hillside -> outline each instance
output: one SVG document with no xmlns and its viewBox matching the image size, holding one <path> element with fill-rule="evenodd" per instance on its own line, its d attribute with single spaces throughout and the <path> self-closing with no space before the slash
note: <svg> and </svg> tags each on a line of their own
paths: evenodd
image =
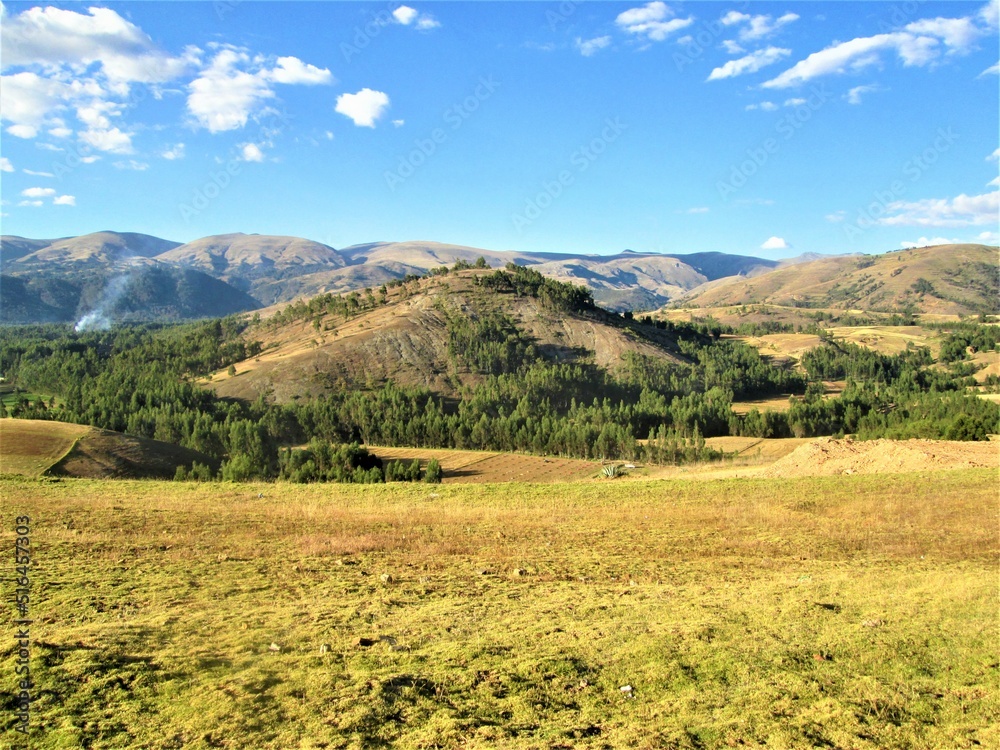
<svg viewBox="0 0 1000 750">
<path fill-rule="evenodd" d="M 280 402 L 350 387 L 376 387 L 390 380 L 401 386 L 423 386 L 440 395 L 455 396 L 462 385 L 478 382 L 482 377 L 459 365 L 449 353 L 450 321 L 460 319 L 475 320 L 493 316 L 506 318 L 546 361 L 558 362 L 589 362 L 606 369 L 616 369 L 627 351 L 675 361 L 678 357 L 670 348 L 673 341 L 664 332 L 659 343 L 637 336 L 632 325 L 619 317 L 595 309 L 591 314 L 569 314 L 546 308 L 537 299 L 506 294 L 490 294 L 476 286 L 474 279 L 484 272 L 466 271 L 412 282 L 389 290 L 385 303 L 346 320 L 340 314 L 326 313 L 281 324 L 251 329 L 250 336 L 262 341 L 264 350 L 258 357 L 237 364 L 235 378 L 219 371 L 209 383 L 219 396 L 252 399 L 263 393 Z"/>
<path fill-rule="evenodd" d="M 4 248 L 5 272 L 35 271 L 42 267 L 57 265 L 71 265 L 77 269 L 81 266 L 104 266 L 132 258 L 151 258 L 177 247 L 179 243 L 143 234 L 104 231 L 81 236 L 50 241 L 5 236 L 2 241 Z M 27 249 L 35 245 L 40 245 L 29 252 L 18 254 L 19 247 Z M 7 253 L 17 256 L 13 263 L 7 264 Z"/>
<path fill-rule="evenodd" d="M 873 256 L 835 256 L 781 268 L 750 278 L 737 278 L 705 285 L 680 299 L 675 306 L 705 308 L 739 305 L 769 304 L 805 308 L 826 308 L 877 311 L 910 310 L 918 313 L 952 315 L 1000 311 L 1000 267 L 997 246 L 963 244 L 910 249 Z"/>
<path fill-rule="evenodd" d="M 49 271 L 0 276 L 0 324 L 85 322 L 98 328 L 114 322 L 161 321 L 223 316 L 254 309 L 260 306 L 252 297 L 203 273 L 135 257 L 123 264 L 92 266 L 76 273 Z"/>
<path fill-rule="evenodd" d="M 149 478 L 172 479 L 179 464 L 189 468 L 196 462 L 217 468 L 219 462 L 201 453 L 165 442 L 132 436 L 82 425 L 43 420 L 1 419 L 0 424 L 0 473 L 30 476 L 48 475 L 96 479 L 127 478 Z"/>
<path fill-rule="evenodd" d="M 345 266 L 345 260 L 332 248 L 326 245 L 297 237 L 275 236 L 235 233 L 206 237 L 171 249 L 159 255 L 158 260 L 196 269 L 231 284 L 241 290 L 253 294 L 260 284 Z"/>
</svg>

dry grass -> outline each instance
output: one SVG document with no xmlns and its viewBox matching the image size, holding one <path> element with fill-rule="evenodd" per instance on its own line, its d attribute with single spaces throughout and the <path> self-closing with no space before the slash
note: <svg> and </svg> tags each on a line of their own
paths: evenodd
<svg viewBox="0 0 1000 750">
<path fill-rule="evenodd" d="M 723 748 L 732 746 L 897 748 L 993 746 L 1000 742 L 996 660 L 998 525 L 996 471 L 972 470 L 922 475 L 724 482 L 638 481 L 551 485 L 379 486 L 206 485 L 127 481 L 3 482 L 2 543 L 8 546 L 15 514 L 34 518 L 33 670 L 38 687 L 32 748 L 605 747 Z M 0 685 L 13 684 L 11 644 L 0 653 Z"/>
<path fill-rule="evenodd" d="M 76 440 L 94 431 L 90 426 L 36 420 L 0 419 L 0 474 L 19 474 L 32 477 L 39 476 L 47 470 L 71 449 Z"/>
<path fill-rule="evenodd" d="M 424 467 L 431 458 L 438 459 L 444 474 L 443 483 L 534 482 L 558 482 L 582 480 L 594 477 L 601 471 L 601 463 L 576 459 L 493 452 L 444 449 L 406 448 L 373 446 L 369 449 L 383 461 L 396 460 L 410 462 L 416 458 Z"/>
</svg>

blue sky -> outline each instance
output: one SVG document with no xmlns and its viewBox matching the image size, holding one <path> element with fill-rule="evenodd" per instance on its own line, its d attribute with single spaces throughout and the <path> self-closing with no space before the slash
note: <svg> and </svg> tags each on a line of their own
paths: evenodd
<svg viewBox="0 0 1000 750">
<path fill-rule="evenodd" d="M 42 238 L 75 235 L 106 229 L 147 233 L 179 241 L 235 231 L 304 236 L 337 247 L 379 240 L 434 240 L 501 250 L 611 253 L 627 249 L 672 253 L 719 251 L 778 258 L 805 253 L 877 252 L 943 241 L 998 242 L 998 2 L 864 2 L 731 3 L 471 2 L 352 3 L 219 1 L 181 2 L 3 4 L 0 164 L 3 233 Z"/>
</svg>

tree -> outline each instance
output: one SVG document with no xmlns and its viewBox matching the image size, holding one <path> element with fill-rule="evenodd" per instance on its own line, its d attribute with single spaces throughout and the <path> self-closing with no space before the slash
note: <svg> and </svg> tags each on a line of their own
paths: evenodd
<svg viewBox="0 0 1000 750">
<path fill-rule="evenodd" d="M 428 462 L 423 482 L 431 484 L 441 482 L 442 474 L 441 468 L 439 462 L 435 459 L 431 458 Z"/>
</svg>

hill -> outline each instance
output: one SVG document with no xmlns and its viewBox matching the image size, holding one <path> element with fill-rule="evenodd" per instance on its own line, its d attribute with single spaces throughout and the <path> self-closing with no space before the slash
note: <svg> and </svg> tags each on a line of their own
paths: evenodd
<svg viewBox="0 0 1000 750">
<path fill-rule="evenodd" d="M 96 479 L 127 478 L 149 478 L 172 479 L 178 466 L 190 468 L 194 461 L 217 469 L 218 461 L 201 453 L 168 443 L 80 425 L 43 420 L 1 419 L 0 427 L 0 473 L 33 476 L 48 475 Z"/>
<path fill-rule="evenodd" d="M 705 285 L 682 297 L 676 306 L 703 308 L 742 305 L 767 304 L 805 308 L 857 309 L 871 311 L 906 310 L 929 314 L 958 315 L 1000 311 L 1000 267 L 997 246 L 962 244 L 909 249 L 875 256 L 835 256 L 779 268 L 750 278 L 734 278 Z"/>
<path fill-rule="evenodd" d="M 475 283 L 483 271 L 465 271 L 410 282 L 387 290 L 383 304 L 349 317 L 325 310 L 317 314 L 302 314 L 289 321 L 279 321 L 251 329 L 248 335 L 263 342 L 263 352 L 257 357 L 237 364 L 235 378 L 223 372 L 215 373 L 210 384 L 219 396 L 253 399 L 263 392 L 280 402 L 345 388 L 378 386 L 390 380 L 401 386 L 421 386 L 441 395 L 454 397 L 463 386 L 483 379 L 462 363 L 461 353 L 455 351 L 453 341 L 461 321 L 483 321 L 503 328 L 506 334 L 529 344 L 545 361 L 569 363 L 592 363 L 605 370 L 619 367 L 628 351 L 677 362 L 678 358 L 670 335 L 645 326 L 643 335 L 636 334 L 637 326 L 602 310 L 574 314 L 546 307 L 538 298 L 490 293 Z"/>
<path fill-rule="evenodd" d="M 158 260 L 177 264 L 204 272 L 228 283 L 243 291 L 253 294 L 260 284 L 345 266 L 345 260 L 332 248 L 323 244 L 296 237 L 234 233 L 206 237 L 171 249 L 159 255 Z"/>
<path fill-rule="evenodd" d="M 41 267 L 57 265 L 87 266 L 103 266 L 134 258 L 151 258 L 178 246 L 179 243 L 143 234 L 103 231 L 86 235 L 51 241 L 45 240 L 28 240 L 16 237 L 4 237 L 2 242 L 4 249 L 5 272 L 34 271 Z M 35 245 L 40 245 L 29 252 L 18 254 L 20 248 L 27 249 Z M 12 263 L 7 264 L 6 254 L 17 255 Z"/>
<path fill-rule="evenodd" d="M 74 322 L 83 326 L 103 327 L 114 321 L 160 321 L 222 316 L 254 309 L 260 306 L 252 297 L 224 283 L 198 271 L 168 265 L 147 259 L 133 258 L 123 263 L 92 266 L 73 273 L 66 269 L 22 273 L 18 275 L 0 275 L 0 323 L 9 324 Z"/>
</svg>

